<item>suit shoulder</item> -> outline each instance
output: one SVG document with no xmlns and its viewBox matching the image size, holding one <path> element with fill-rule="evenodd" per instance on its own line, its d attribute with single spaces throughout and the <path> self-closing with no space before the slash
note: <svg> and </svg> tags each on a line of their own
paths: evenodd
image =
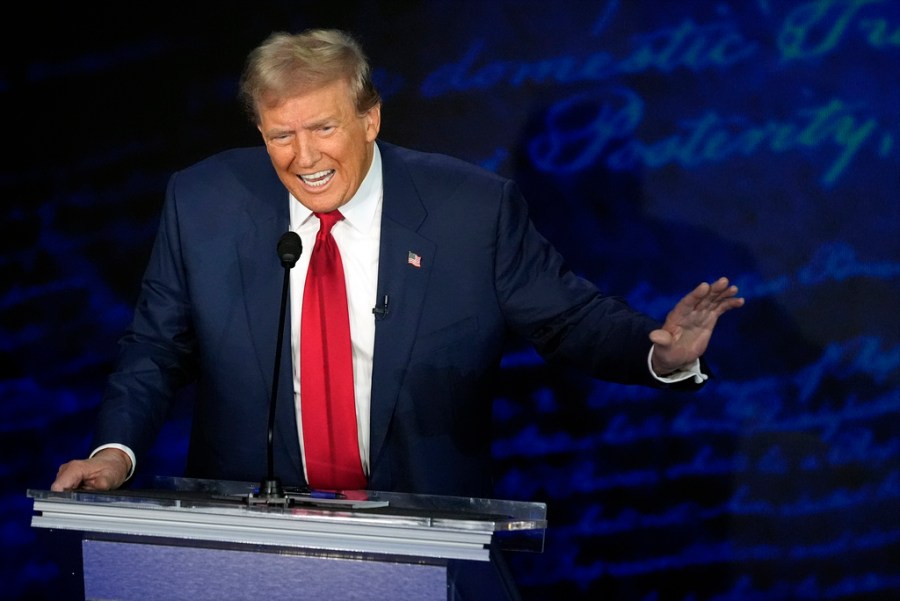
<svg viewBox="0 0 900 601">
<path fill-rule="evenodd" d="M 278 193 L 283 189 L 264 146 L 228 149 L 214 154 L 176 172 L 170 177 L 169 186 L 170 193 L 177 190 L 184 194 L 196 194 L 202 197 L 214 194 L 220 197 L 229 197 L 242 198 L 248 195 L 260 196 Z"/>
<path fill-rule="evenodd" d="M 163 212 L 173 212 L 186 222 L 203 222 L 211 229 L 216 221 L 238 224 L 246 222 L 245 216 L 252 215 L 255 220 L 270 218 L 287 220 L 287 192 L 274 170 L 264 147 L 249 147 L 226 150 L 207 157 L 172 174 L 168 181 Z"/>
<path fill-rule="evenodd" d="M 487 169 L 454 156 L 441 153 L 415 150 L 386 143 L 379 141 L 379 147 L 386 162 L 403 164 L 412 177 L 418 181 L 425 179 L 437 183 L 446 184 L 468 180 L 474 181 L 483 184 L 492 183 L 502 186 L 510 180 Z"/>
<path fill-rule="evenodd" d="M 229 171 L 238 173 L 248 171 L 257 171 L 262 168 L 271 169 L 271 163 L 264 146 L 256 146 L 254 147 L 243 147 L 224 150 L 200 160 L 180 170 L 180 173 L 201 175 L 211 172 Z"/>
</svg>

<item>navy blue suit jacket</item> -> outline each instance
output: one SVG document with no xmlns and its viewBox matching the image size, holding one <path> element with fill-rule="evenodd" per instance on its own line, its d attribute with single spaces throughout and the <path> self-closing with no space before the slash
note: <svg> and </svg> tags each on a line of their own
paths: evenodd
<svg viewBox="0 0 900 601">
<path fill-rule="evenodd" d="M 619 382 L 655 385 L 647 370 L 648 332 L 659 325 L 566 270 L 563 259 L 531 225 L 523 198 L 512 181 L 447 156 L 416 152 L 379 142 L 383 161 L 384 194 L 377 298 L 389 297 L 387 312 L 376 323 L 371 409 L 370 489 L 439 494 L 490 496 L 491 379 L 510 333 L 525 337 L 546 359 L 566 361 L 597 377 Z M 288 197 L 263 147 L 225 151 L 171 176 L 159 230 L 146 271 L 132 326 L 121 341 L 119 366 L 109 379 L 94 442 L 129 444 L 139 458 L 153 443 L 178 389 L 195 381 L 196 397 L 186 472 L 191 477 L 257 481 L 267 473 L 266 436 L 283 273 L 275 248 L 279 238 L 289 227 Z M 283 336 L 275 437 L 275 472 L 287 484 L 303 484 L 292 392 L 289 337 Z M 408 261 L 410 251 L 422 258 L 419 268 Z"/>
</svg>

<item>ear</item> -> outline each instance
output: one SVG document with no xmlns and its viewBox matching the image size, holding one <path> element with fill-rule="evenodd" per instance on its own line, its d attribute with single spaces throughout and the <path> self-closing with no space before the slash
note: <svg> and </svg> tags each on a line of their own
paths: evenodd
<svg viewBox="0 0 900 601">
<path fill-rule="evenodd" d="M 373 142 L 377 137 L 380 130 L 381 116 L 381 104 L 379 103 L 368 111 L 365 116 L 366 122 L 366 136 L 367 142 Z"/>
</svg>

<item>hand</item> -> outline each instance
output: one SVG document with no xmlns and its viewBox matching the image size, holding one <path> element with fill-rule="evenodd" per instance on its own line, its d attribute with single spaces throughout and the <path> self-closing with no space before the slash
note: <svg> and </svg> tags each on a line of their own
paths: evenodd
<svg viewBox="0 0 900 601">
<path fill-rule="evenodd" d="M 705 283 L 700 284 L 691 292 L 680 300 L 667 316 L 662 328 L 650 332 L 650 338 L 654 345 L 652 360 L 654 372 L 661 376 L 669 374 L 692 363 L 705 352 L 718 318 L 727 311 L 743 306 L 744 299 L 736 296 L 738 290 L 736 286 L 730 285 L 727 278 L 723 277 L 711 284 Z"/>
<path fill-rule="evenodd" d="M 73 460 L 62 465 L 59 469 L 55 480 L 51 485 L 50 490 L 60 492 L 82 488 L 88 490 L 109 490 L 117 488 L 123 484 L 126 479 L 131 468 L 130 460 L 126 453 L 114 448 L 107 448 L 100 451 L 91 458 L 84 460 Z"/>
</svg>

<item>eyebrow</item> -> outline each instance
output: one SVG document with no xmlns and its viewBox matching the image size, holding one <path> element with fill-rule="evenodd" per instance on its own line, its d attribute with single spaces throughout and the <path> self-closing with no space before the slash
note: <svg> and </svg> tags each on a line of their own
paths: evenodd
<svg viewBox="0 0 900 601">
<path fill-rule="evenodd" d="M 303 126 L 303 129 L 311 130 L 312 129 L 316 129 L 325 125 L 332 124 L 337 124 L 340 120 L 336 117 L 332 116 L 317 120 Z"/>
<path fill-rule="evenodd" d="M 325 125 L 330 125 L 337 126 L 340 122 L 339 116 L 333 116 L 324 117 L 308 123 L 301 126 L 301 129 L 311 131 L 319 128 Z M 274 126 L 264 132 L 267 137 L 272 137 L 284 134 L 290 134 L 295 131 L 293 127 Z"/>
<path fill-rule="evenodd" d="M 278 127 L 276 128 L 272 128 L 265 130 L 262 132 L 265 138 L 271 138 L 283 135 L 287 135 L 293 133 L 293 129 L 287 128 Z"/>
</svg>

